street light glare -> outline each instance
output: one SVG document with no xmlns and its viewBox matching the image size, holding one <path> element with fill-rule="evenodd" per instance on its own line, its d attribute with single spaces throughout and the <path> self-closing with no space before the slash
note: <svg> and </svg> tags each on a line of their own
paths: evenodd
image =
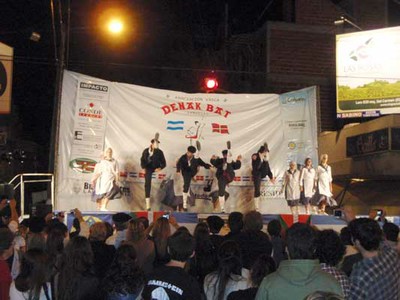
<svg viewBox="0 0 400 300">
<path fill-rule="evenodd" d="M 108 27 L 109 31 L 114 34 L 118 34 L 122 32 L 123 28 L 123 24 L 120 20 L 116 19 L 114 19 L 109 22 Z"/>
</svg>

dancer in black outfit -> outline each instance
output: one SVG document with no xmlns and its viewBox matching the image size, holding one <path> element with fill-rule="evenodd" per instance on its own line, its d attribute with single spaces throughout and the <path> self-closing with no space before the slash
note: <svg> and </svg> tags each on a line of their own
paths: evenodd
<svg viewBox="0 0 400 300">
<path fill-rule="evenodd" d="M 149 210 L 151 209 L 150 202 L 151 185 L 152 175 L 154 172 L 158 172 L 162 170 L 162 169 L 166 167 L 166 163 L 164 155 L 162 151 L 158 148 L 159 142 L 156 138 L 151 140 L 151 145 L 143 151 L 141 159 L 141 167 L 145 173 L 145 193 L 146 209 Z"/>
<path fill-rule="evenodd" d="M 218 156 L 213 155 L 210 161 L 213 166 L 217 168 L 216 176 L 218 180 L 218 188 L 219 202 L 222 212 L 226 211 L 224 205 L 225 203 L 225 191 L 227 184 L 233 181 L 235 175 L 234 170 L 240 169 L 242 156 L 240 154 L 235 161 L 232 160 L 232 156 L 229 152 L 228 156 L 228 150 L 222 150 L 223 158 L 216 157 Z"/>
<path fill-rule="evenodd" d="M 200 157 L 197 158 L 193 156 L 196 152 L 196 148 L 193 146 L 189 146 L 187 149 L 187 153 L 181 156 L 176 165 L 177 169 L 177 173 L 181 173 L 183 177 L 184 182 L 183 191 L 183 208 L 186 212 L 187 206 L 188 194 L 192 178 L 196 175 L 198 171 L 201 166 L 208 169 L 212 166 L 204 162 Z"/>
<path fill-rule="evenodd" d="M 254 186 L 254 202 L 256 211 L 259 211 L 260 201 L 260 195 L 261 181 L 265 176 L 269 177 L 272 183 L 275 183 L 275 179 L 271 171 L 268 160 L 268 156 L 269 150 L 267 144 L 262 145 L 256 154 L 255 152 L 252 156 L 252 171 Z"/>
</svg>

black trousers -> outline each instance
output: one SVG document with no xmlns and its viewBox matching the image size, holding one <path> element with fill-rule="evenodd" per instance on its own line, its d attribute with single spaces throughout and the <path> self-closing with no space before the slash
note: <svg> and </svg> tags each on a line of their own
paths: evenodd
<svg viewBox="0 0 400 300">
<path fill-rule="evenodd" d="M 216 179 L 218 179 L 218 195 L 221 197 L 225 195 L 226 186 L 227 184 L 226 179 L 222 176 Z"/>
<path fill-rule="evenodd" d="M 184 193 L 188 193 L 189 190 L 192 177 L 192 176 L 191 172 L 182 172 L 183 179 L 184 183 L 183 190 Z"/>
<path fill-rule="evenodd" d="M 261 180 L 261 176 L 253 176 L 254 188 L 254 197 L 260 197 L 261 193 L 260 194 Z"/>
<path fill-rule="evenodd" d="M 153 169 L 146 169 L 145 178 L 145 196 L 146 198 L 150 198 L 151 188 L 152 175 L 154 171 Z"/>
</svg>

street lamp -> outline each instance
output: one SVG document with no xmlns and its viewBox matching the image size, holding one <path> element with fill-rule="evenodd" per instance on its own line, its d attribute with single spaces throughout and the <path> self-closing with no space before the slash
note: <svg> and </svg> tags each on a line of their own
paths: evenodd
<svg viewBox="0 0 400 300">
<path fill-rule="evenodd" d="M 118 19 L 111 19 L 109 22 L 107 27 L 109 32 L 111 32 L 113 34 L 119 34 L 123 31 L 124 27 L 122 21 Z"/>
</svg>

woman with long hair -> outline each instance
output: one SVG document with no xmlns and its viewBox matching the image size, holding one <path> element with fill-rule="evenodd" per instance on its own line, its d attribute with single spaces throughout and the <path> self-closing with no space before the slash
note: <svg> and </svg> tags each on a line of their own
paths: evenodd
<svg viewBox="0 0 400 300">
<path fill-rule="evenodd" d="M 115 258 L 102 283 L 103 289 L 107 300 L 133 300 L 138 299 L 145 284 L 145 277 L 143 272 L 137 264 L 137 259 L 135 248 L 129 244 L 123 244 L 118 249 Z"/>
<path fill-rule="evenodd" d="M 25 252 L 22 258 L 20 272 L 16 279 L 12 283 L 10 289 L 10 300 L 18 300 L 22 299 L 35 300 L 52 300 L 52 294 L 50 282 L 51 274 L 51 267 L 48 255 L 43 250 L 37 249 L 32 249 Z"/>
<path fill-rule="evenodd" d="M 250 273 L 248 269 L 243 268 L 239 245 L 234 241 L 225 241 L 220 247 L 218 251 L 218 257 L 219 263 L 218 270 L 206 276 L 204 282 L 204 289 L 207 300 L 226 300 L 229 294 L 234 291 L 246 289 L 252 286 L 250 278 Z"/>
<path fill-rule="evenodd" d="M 165 264 L 165 263 L 169 262 L 170 258 L 167 249 L 167 242 L 168 238 L 171 234 L 171 230 L 169 220 L 163 217 L 159 217 L 156 221 L 152 230 L 152 240 L 154 241 L 155 249 L 155 254 L 154 267 L 160 266 Z"/>
<path fill-rule="evenodd" d="M 216 270 L 218 265 L 217 262 L 217 251 L 210 239 L 210 234 L 208 226 L 206 222 L 202 222 L 197 224 L 194 231 L 195 247 L 195 256 L 190 260 L 190 264 L 189 273 L 196 278 L 201 286 L 203 285 L 205 276 L 210 273 Z"/>
<path fill-rule="evenodd" d="M 76 300 L 99 299 L 98 290 L 99 282 L 92 271 L 92 269 L 94 258 L 92 249 L 89 241 L 85 237 L 77 236 L 70 240 L 70 241 L 65 248 L 63 259 L 61 266 L 60 272 L 57 279 L 58 283 L 57 288 L 57 300 Z"/>
<path fill-rule="evenodd" d="M 258 289 L 263 279 L 268 275 L 276 271 L 276 265 L 274 259 L 270 256 L 266 254 L 261 254 L 257 259 L 253 265 L 250 271 L 250 275 L 252 284 L 252 287 L 244 290 L 240 290 L 233 292 L 229 294 L 227 300 L 255 299 Z"/>
<path fill-rule="evenodd" d="M 46 249 L 46 253 L 49 255 L 49 259 L 52 266 L 55 272 L 57 272 L 61 261 L 64 248 L 64 246 L 68 240 L 68 229 L 66 225 L 58 221 L 55 221 L 50 224 L 47 229 Z"/>
<path fill-rule="evenodd" d="M 144 225 L 142 221 L 138 219 L 134 219 L 129 222 L 126 234 L 126 239 L 124 244 L 128 244 L 133 246 L 136 251 L 136 255 L 137 265 L 143 270 L 145 274 L 150 274 L 153 270 L 153 264 L 155 256 L 155 249 L 154 242 L 148 239 Z"/>
</svg>

